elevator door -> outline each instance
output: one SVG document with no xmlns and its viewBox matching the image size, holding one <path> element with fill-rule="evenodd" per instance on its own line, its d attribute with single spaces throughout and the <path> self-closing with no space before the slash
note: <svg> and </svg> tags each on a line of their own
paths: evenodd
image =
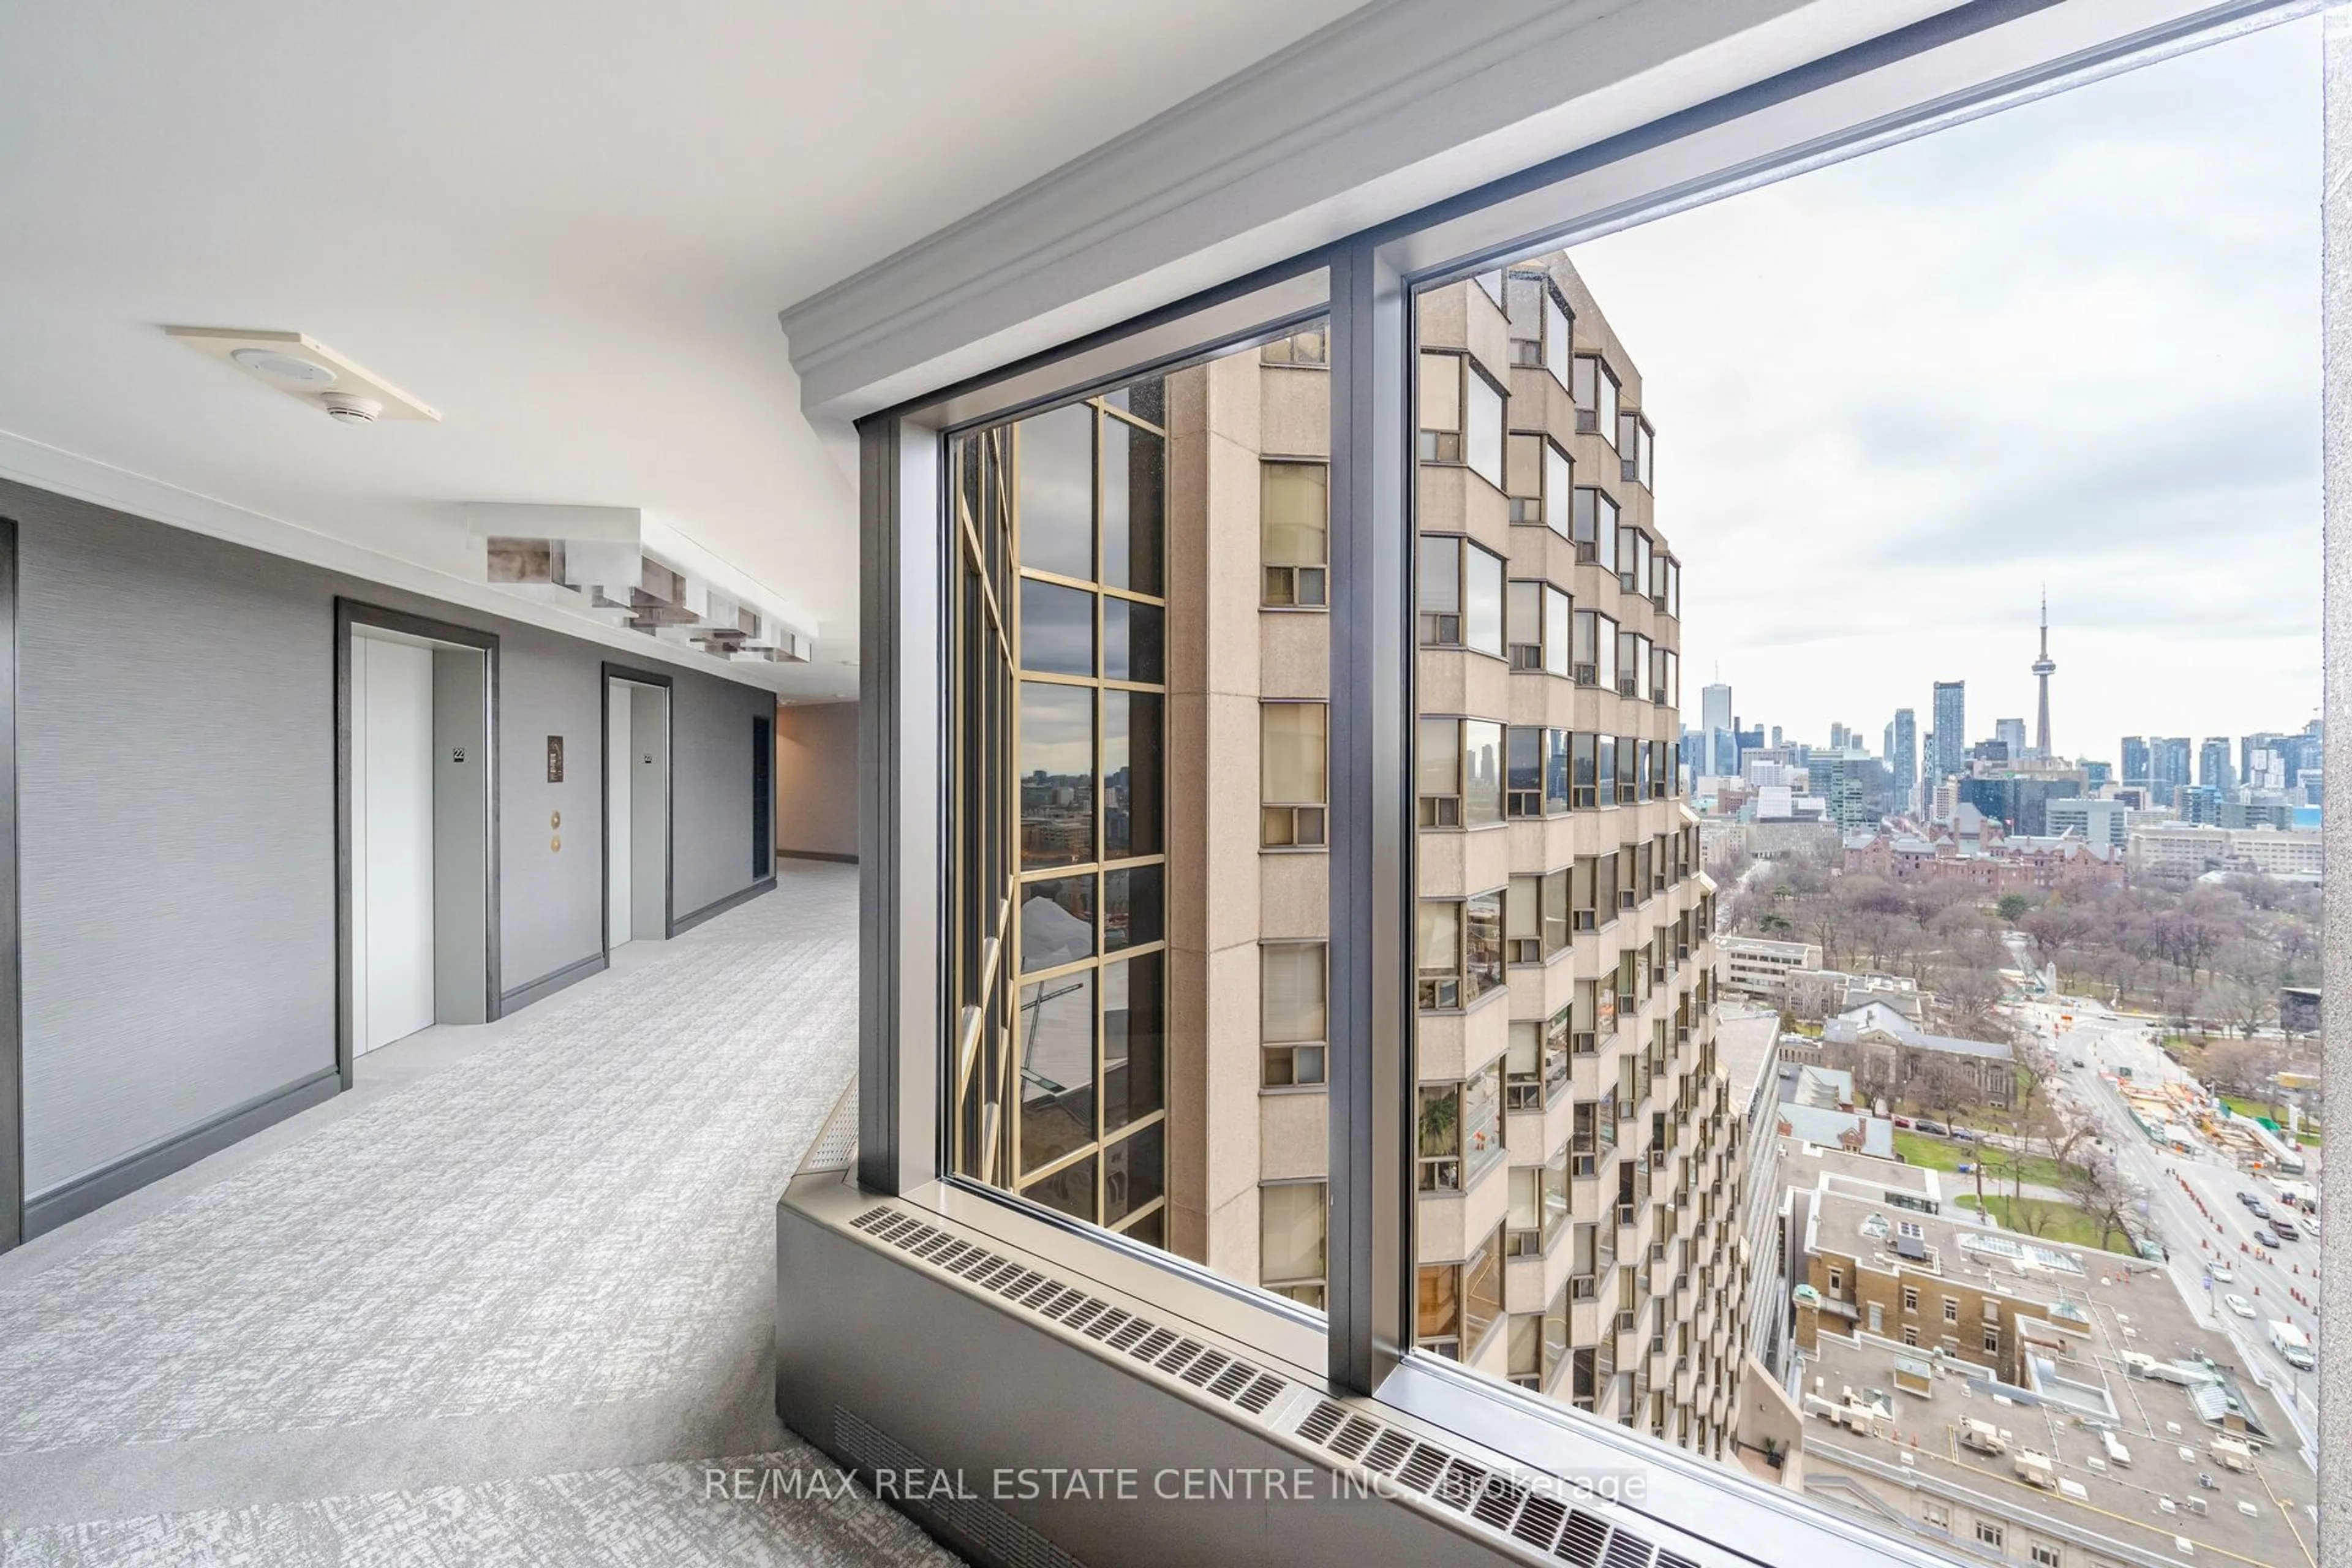
<svg viewBox="0 0 2352 1568">
<path fill-rule="evenodd" d="M 353 865 L 354 1052 L 363 1052 L 407 1036 L 436 1022 L 433 728 L 433 654 L 425 647 L 362 636 L 352 638 Z"/>
</svg>

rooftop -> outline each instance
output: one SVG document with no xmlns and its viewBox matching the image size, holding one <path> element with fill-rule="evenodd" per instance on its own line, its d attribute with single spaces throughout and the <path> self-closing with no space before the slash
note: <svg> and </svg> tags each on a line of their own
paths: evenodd
<svg viewBox="0 0 2352 1568">
<path fill-rule="evenodd" d="M 1809 1417 L 1803 1437 L 1808 1472 L 1853 1458 L 1853 1468 L 1958 1498 L 1970 1508 L 2001 1513 L 2031 1531 L 2118 1556 L 2117 1545 L 2151 1561 L 2181 1562 L 2175 1537 L 2192 1542 L 2198 1559 L 2283 1567 L 2315 1564 L 2315 1478 L 2294 1447 L 2255 1444 L 2250 1473 L 2227 1469 L 2210 1447 L 2221 1430 L 2200 1416 L 2199 1395 L 2211 1407 L 2216 1394 L 2126 1373 L 2121 1352 L 2162 1342 L 2143 1331 L 2167 1312 L 2152 1304 L 2160 1295 L 2185 1317 L 2173 1287 L 2160 1276 L 2108 1277 L 2091 1289 L 2085 1335 L 2060 1335 L 2071 1352 L 2034 1356 L 2027 1388 L 2000 1384 L 1986 1368 L 1858 1332 L 1849 1340 L 1823 1332 L 1817 1353 L 1799 1360 L 1803 1392 L 1840 1402 L 1848 1389 L 1885 1407 L 1889 1419 L 1864 1433 Z M 2251 1400 L 2263 1425 L 2274 1433 L 2289 1431 L 2270 1397 L 2224 1373 L 2218 1397 Z M 1963 1420 L 1985 1421 L 2007 1436 L 2007 1453 L 1988 1456 L 1960 1446 Z M 2020 1450 L 2049 1458 L 2051 1488 L 2034 1487 L 2017 1474 Z M 2111 1458 L 2101 1430 L 2108 1426 L 2129 1457 L 2127 1464 Z"/>
<path fill-rule="evenodd" d="M 1778 1133 L 1820 1146 L 1836 1147 L 1868 1155 L 1890 1159 L 1894 1152 L 1892 1122 L 1887 1119 L 1860 1112 L 1783 1101 L 1778 1109 Z"/>
<path fill-rule="evenodd" d="M 1901 1012 L 1883 1002 L 1874 1001 L 1829 1021 L 1824 1026 L 1823 1038 L 1832 1043 L 1855 1044 L 1864 1033 L 1880 1033 L 1891 1037 L 1906 1047 L 1992 1059 L 2007 1059 L 2012 1053 L 2008 1044 L 1974 1040 L 1928 1033 L 1916 1028 Z"/>
<path fill-rule="evenodd" d="M 1728 1080 L 1733 1103 L 1744 1107 L 1752 1106 L 1766 1078 L 1778 1037 L 1779 1016 L 1773 1009 L 1726 1005 L 1719 1011 L 1716 1040 L 1718 1064 Z"/>
<path fill-rule="evenodd" d="M 1806 1421 L 1808 1460 L 1859 1455 L 1855 1468 L 1990 1500 L 1979 1504 L 2059 1537 L 2120 1542 L 2153 1560 L 2178 1562 L 2176 1534 L 2222 1562 L 2314 1565 L 2315 1479 L 2276 1400 L 2239 1374 L 2240 1354 L 2228 1333 L 2201 1326 L 2163 1272 L 2099 1251 L 2053 1246 L 1979 1224 L 1965 1211 L 1924 1212 L 1910 1203 L 1948 1201 L 1937 1173 L 1895 1165 L 1908 1181 L 1891 1181 L 1879 1162 L 1823 1154 L 1810 1163 L 1818 1185 L 1806 1246 L 1854 1257 L 1867 1268 L 1924 1271 L 2000 1291 L 2049 1326 L 2029 1332 L 2024 1386 L 2001 1385 L 1992 1367 L 1867 1334 L 1850 1317 L 1824 1315 L 1817 1353 L 1801 1360 L 1801 1394 L 1873 1391 L 1890 1415 L 1867 1432 Z M 2209 1447 L 2226 1425 L 2243 1431 L 2257 1449 L 2252 1473 L 2229 1470 Z M 2008 1453 L 1991 1458 L 1958 1445 L 1963 1418 L 1988 1421 L 2011 1434 Z M 2019 1448 L 2051 1458 L 2053 1489 L 2033 1487 L 2015 1474 Z M 2160 1379 L 2128 1373 L 2126 1352 L 2185 1369 Z M 2128 1464 L 2111 1460 L 2099 1433 L 2109 1426 L 2129 1454 Z M 1931 1374 L 1897 1379 L 1898 1363 Z M 1806 1166 L 1790 1161 L 1783 1165 L 1799 1180 Z"/>
</svg>

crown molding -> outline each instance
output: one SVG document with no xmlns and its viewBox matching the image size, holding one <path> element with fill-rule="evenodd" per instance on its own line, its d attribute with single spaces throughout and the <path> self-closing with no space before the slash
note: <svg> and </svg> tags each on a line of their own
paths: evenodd
<svg viewBox="0 0 2352 1568">
<path fill-rule="evenodd" d="M 903 250 L 781 312 L 809 415 L 853 418 L 1075 338 L 1481 184 L 1959 6 L 1959 0 L 1383 0 L 1349 15 Z"/>
</svg>

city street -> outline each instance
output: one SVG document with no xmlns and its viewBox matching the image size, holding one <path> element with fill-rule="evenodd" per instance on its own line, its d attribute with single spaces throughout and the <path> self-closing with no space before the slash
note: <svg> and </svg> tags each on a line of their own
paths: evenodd
<svg viewBox="0 0 2352 1568">
<path fill-rule="evenodd" d="M 2236 1331 L 2252 1370 L 2276 1389 L 2294 1391 L 2294 1417 L 2308 1436 L 2316 1419 L 2318 1373 L 2288 1368 L 2270 1346 L 2269 1321 L 2281 1318 L 2303 1330 L 2318 1348 L 2319 1326 L 2315 1308 L 2294 1300 L 2296 1290 L 2315 1303 L 2317 1247 L 2309 1236 L 2271 1250 L 2255 1244 L 2252 1232 L 2263 1224 L 2235 1196 L 2241 1190 L 2258 1193 L 2276 1209 L 2280 1205 L 2267 1181 L 2242 1173 L 2215 1151 L 2186 1155 L 2156 1147 L 2134 1120 L 2117 1087 L 2116 1070 L 2128 1068 L 2135 1082 L 2163 1082 L 2187 1077 L 2153 1041 L 2150 1020 L 2117 1016 L 2094 1004 L 2036 1002 L 2017 1009 L 2055 1055 L 2074 1105 L 2097 1117 L 2104 1140 L 2123 1174 L 2138 1189 L 2156 1236 L 2172 1255 L 2166 1267 L 2194 1311 L 2207 1323 Z M 2231 1292 L 2250 1300 L 2257 1314 L 2250 1321 L 2227 1311 L 2221 1298 Z M 2206 1270 L 2214 1261 L 2227 1261 L 2236 1277 L 2230 1282 L 2210 1281 Z"/>
</svg>

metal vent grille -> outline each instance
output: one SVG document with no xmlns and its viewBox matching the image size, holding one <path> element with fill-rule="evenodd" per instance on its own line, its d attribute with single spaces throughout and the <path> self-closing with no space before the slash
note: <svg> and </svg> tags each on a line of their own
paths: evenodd
<svg viewBox="0 0 2352 1568">
<path fill-rule="evenodd" d="M 898 1506 L 917 1512 L 927 1512 L 1010 1568 L 1085 1568 L 1084 1564 L 1045 1537 L 982 1500 L 960 1495 L 962 1489 L 940 1487 L 898 1501 Z M 834 1448 L 870 1472 L 893 1472 L 903 1475 L 932 1474 L 937 1468 L 855 1414 L 836 1406 L 834 1412 Z"/>
<path fill-rule="evenodd" d="M 853 1082 L 835 1105 L 803 1159 L 798 1174 L 845 1171 L 855 1162 L 857 1146 L 858 1125 L 856 1087 Z"/>
<path fill-rule="evenodd" d="M 1695 1564 L 1674 1553 L 1661 1553 L 1651 1542 L 1615 1527 L 1592 1511 L 1572 1507 L 1555 1495 L 1346 1408 L 1329 1400 L 1317 1400 L 1306 1410 L 1295 1434 L 1314 1447 L 1386 1479 L 1394 1487 L 1420 1494 L 1432 1502 L 1470 1517 L 1499 1533 L 1580 1568 L 1694 1568 Z"/>
<path fill-rule="evenodd" d="M 1178 1379 L 1215 1400 L 1261 1416 L 1292 1386 L 1286 1379 L 1023 1266 L 987 1248 L 961 1239 L 902 1211 L 879 1205 L 850 1222 L 853 1227 L 1013 1304 L 1086 1335 L 1120 1354 Z"/>
</svg>

